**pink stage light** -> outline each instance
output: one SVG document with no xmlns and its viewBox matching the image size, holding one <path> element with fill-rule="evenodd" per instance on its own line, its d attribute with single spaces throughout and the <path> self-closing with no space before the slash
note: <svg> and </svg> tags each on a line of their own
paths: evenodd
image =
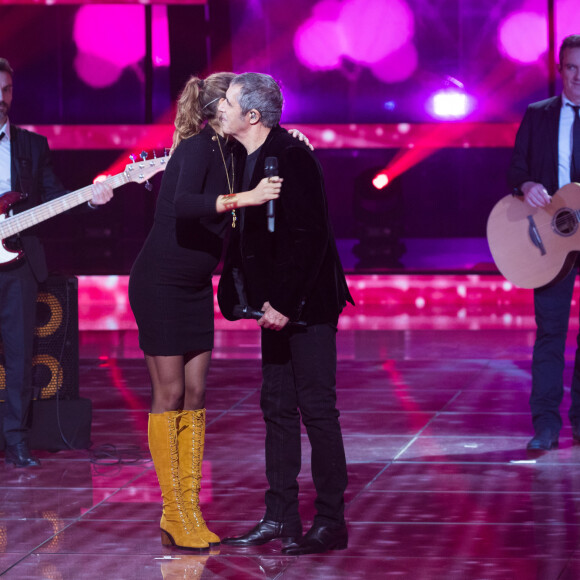
<svg viewBox="0 0 580 580">
<path fill-rule="evenodd" d="M 145 14 L 143 6 L 110 5 L 84 5 L 77 11 L 74 26 L 73 35 L 78 51 L 75 67 L 80 77 L 86 84 L 98 88 L 108 86 L 116 82 L 125 67 L 134 65 L 145 57 Z"/>
<path fill-rule="evenodd" d="M 345 39 L 348 56 L 354 60 L 366 64 L 377 63 L 406 44 L 412 38 L 414 31 L 414 21 L 412 12 L 403 0 L 351 0 L 344 3 L 338 22 L 341 32 Z"/>
<path fill-rule="evenodd" d="M 545 15 L 534 12 L 519 12 L 510 14 L 499 26 L 499 48 L 509 59 L 524 63 L 535 63 L 548 49 L 548 27 Z"/>
<path fill-rule="evenodd" d="M 382 172 L 379 172 L 372 181 L 373 184 L 376 189 L 380 190 L 387 186 L 389 182 L 389 179 L 386 173 Z"/>
</svg>

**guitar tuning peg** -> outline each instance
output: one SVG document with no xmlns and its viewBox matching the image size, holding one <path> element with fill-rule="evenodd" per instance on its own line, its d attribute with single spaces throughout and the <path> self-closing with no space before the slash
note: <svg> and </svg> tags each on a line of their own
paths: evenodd
<svg viewBox="0 0 580 580">
<path fill-rule="evenodd" d="M 129 157 L 134 164 L 136 160 L 135 155 L 131 154 L 130 153 Z"/>
<path fill-rule="evenodd" d="M 148 155 L 149 154 L 145 151 L 142 151 L 140 155 L 140 156 L 143 161 L 147 159 Z"/>
<path fill-rule="evenodd" d="M 150 181 L 148 179 L 145 183 L 145 188 L 148 190 L 146 191 L 151 191 L 153 187 Z"/>
<path fill-rule="evenodd" d="M 156 152 L 154 149 L 153 152 L 154 159 L 156 159 Z"/>
</svg>

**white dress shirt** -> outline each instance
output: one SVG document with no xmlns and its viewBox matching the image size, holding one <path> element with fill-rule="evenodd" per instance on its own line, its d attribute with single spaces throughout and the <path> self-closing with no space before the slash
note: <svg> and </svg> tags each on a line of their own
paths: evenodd
<svg viewBox="0 0 580 580">
<path fill-rule="evenodd" d="M 11 191 L 11 156 L 10 133 L 10 125 L 8 120 L 3 127 L 0 127 L 0 134 L 4 133 L 4 137 L 0 141 L 0 194 Z"/>
<path fill-rule="evenodd" d="M 572 138 L 573 140 L 572 130 L 574 119 L 574 110 L 567 104 L 574 105 L 563 93 L 562 96 L 562 104 L 560 116 L 558 150 L 558 182 L 559 188 L 570 183 L 571 158 L 572 152 Z"/>
</svg>

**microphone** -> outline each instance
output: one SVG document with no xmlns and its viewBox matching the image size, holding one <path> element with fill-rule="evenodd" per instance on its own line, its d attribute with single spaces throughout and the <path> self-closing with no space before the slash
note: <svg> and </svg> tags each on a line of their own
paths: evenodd
<svg viewBox="0 0 580 580">
<path fill-rule="evenodd" d="M 276 157 L 267 157 L 265 160 L 264 174 L 267 178 L 278 176 L 278 162 Z M 267 212 L 267 221 L 268 231 L 272 233 L 275 229 L 275 218 L 274 199 L 267 202 L 266 214 Z"/>
<path fill-rule="evenodd" d="M 233 315 L 239 318 L 244 319 L 254 319 L 259 320 L 264 315 L 264 311 L 253 309 L 248 306 L 237 305 L 233 307 Z M 295 326 L 305 326 L 308 324 L 304 321 L 289 321 L 288 324 Z"/>
<path fill-rule="evenodd" d="M 254 319 L 258 320 L 264 315 L 263 311 L 253 309 L 248 306 L 237 305 L 233 307 L 233 315 L 239 318 L 244 319 Z"/>
</svg>

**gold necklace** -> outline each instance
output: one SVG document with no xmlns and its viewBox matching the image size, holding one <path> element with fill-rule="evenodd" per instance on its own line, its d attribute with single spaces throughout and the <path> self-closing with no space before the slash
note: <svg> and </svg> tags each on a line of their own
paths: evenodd
<svg viewBox="0 0 580 580">
<path fill-rule="evenodd" d="M 230 154 L 230 158 L 232 171 L 231 180 L 229 174 L 223 151 L 221 145 L 220 138 L 214 128 L 215 135 L 213 139 L 217 140 L 219 149 L 221 156 L 226 175 L 229 193 L 230 197 L 234 195 L 234 175 L 235 168 L 233 158 L 233 153 Z M 237 217 L 235 208 L 231 210 L 232 217 L 232 228 L 236 228 Z"/>
</svg>

